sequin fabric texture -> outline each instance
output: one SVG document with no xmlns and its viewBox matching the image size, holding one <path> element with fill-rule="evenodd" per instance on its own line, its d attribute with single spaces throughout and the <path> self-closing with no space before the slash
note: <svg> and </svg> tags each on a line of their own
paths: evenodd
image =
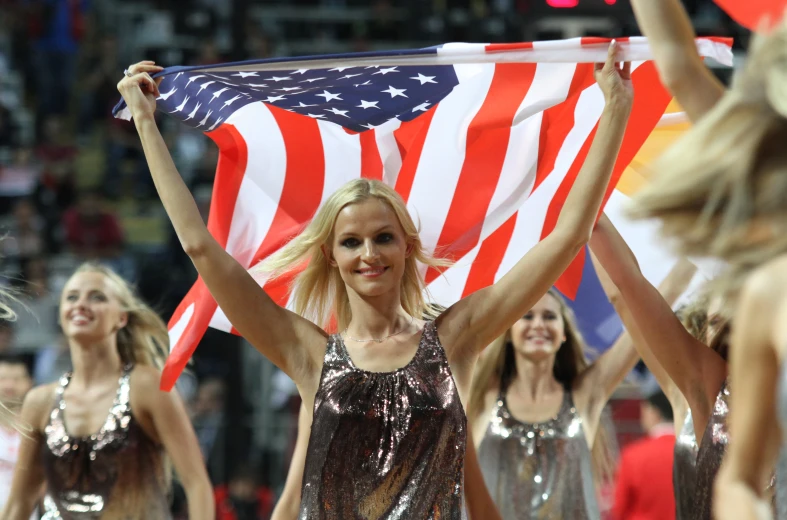
<svg viewBox="0 0 787 520">
<path fill-rule="evenodd" d="M 713 484 L 720 467 L 728 442 L 727 418 L 729 411 L 729 400 L 730 392 L 728 382 L 725 381 L 717 397 L 697 454 L 696 472 L 697 476 L 694 497 L 694 512 L 691 518 L 695 520 L 711 520 L 711 511 L 713 495 Z"/>
<path fill-rule="evenodd" d="M 131 366 L 126 366 L 120 378 L 117 394 L 106 420 L 97 433 L 86 437 L 74 437 L 68 434 L 64 418 L 66 405 L 63 395 L 70 381 L 71 374 L 64 375 L 56 392 L 55 404 L 45 431 L 45 442 L 42 447 L 42 455 L 48 491 L 44 501 L 44 520 L 64 519 L 73 520 L 108 518 L 124 520 L 160 519 L 165 520 L 170 518 L 163 467 L 163 450 L 147 436 L 133 417 L 129 403 Z"/>
<path fill-rule="evenodd" d="M 780 520 L 787 519 L 787 363 L 782 363 L 778 389 L 777 402 L 778 413 L 781 426 L 784 435 L 777 464 L 775 497 L 776 503 L 776 518 Z"/>
<path fill-rule="evenodd" d="M 599 520 L 600 514 L 596 499 L 592 470 L 591 454 L 584 432 L 581 419 L 574 405 L 570 390 L 566 389 L 561 408 L 553 419 L 540 423 L 525 423 L 513 418 L 502 393 L 498 399 L 493 418 L 480 445 L 478 455 L 485 482 L 504 520 L 564 520 Z"/>
<path fill-rule="evenodd" d="M 327 519 L 400 520 L 458 520 L 462 517 L 463 467 L 466 443 L 466 418 L 443 348 L 440 344 L 434 322 L 427 322 L 414 357 L 407 365 L 393 372 L 378 373 L 365 371 L 355 367 L 340 336 L 332 335 L 327 345 L 320 385 L 315 398 L 314 414 L 303 480 L 300 520 Z"/>
<path fill-rule="evenodd" d="M 676 507 L 676 520 L 692 520 L 692 512 L 695 500 L 694 491 L 696 480 L 696 467 L 698 448 L 691 411 L 688 410 L 675 444 L 674 452 L 673 479 Z"/>
</svg>

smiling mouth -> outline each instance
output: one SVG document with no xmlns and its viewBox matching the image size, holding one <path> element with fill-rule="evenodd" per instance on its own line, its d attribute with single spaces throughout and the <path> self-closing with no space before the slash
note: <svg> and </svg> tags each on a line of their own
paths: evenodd
<svg viewBox="0 0 787 520">
<path fill-rule="evenodd" d="M 356 270 L 357 273 L 363 276 L 373 278 L 381 275 L 388 270 L 388 267 L 376 267 L 374 268 L 367 268 Z"/>
</svg>

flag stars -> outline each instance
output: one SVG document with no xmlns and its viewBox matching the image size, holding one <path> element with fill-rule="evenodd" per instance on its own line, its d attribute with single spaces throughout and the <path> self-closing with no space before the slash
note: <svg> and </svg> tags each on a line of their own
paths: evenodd
<svg viewBox="0 0 787 520">
<path fill-rule="evenodd" d="M 174 88 L 168 92 L 164 93 L 160 93 L 160 96 L 156 99 L 159 100 L 165 100 L 165 101 L 177 91 L 177 88 Z"/>
<path fill-rule="evenodd" d="M 291 74 L 298 74 L 302 75 L 306 73 L 310 69 L 299 69 L 297 70 L 292 72 Z"/>
<path fill-rule="evenodd" d="M 241 98 L 243 96 L 239 95 L 236 95 L 236 96 L 224 102 L 223 107 L 224 108 L 228 107 L 229 106 L 237 100 Z"/>
<path fill-rule="evenodd" d="M 186 86 L 188 87 L 192 82 L 193 82 L 198 79 L 205 77 L 207 76 L 203 75 L 195 75 L 188 78 Z"/>
<path fill-rule="evenodd" d="M 388 93 L 391 95 L 391 99 L 399 96 L 407 98 L 408 96 L 403 93 L 408 89 L 397 89 L 390 85 L 388 89 L 381 91 L 384 93 Z"/>
<path fill-rule="evenodd" d="M 354 87 L 356 88 L 360 86 L 366 86 L 371 84 L 371 82 L 372 81 L 368 80 L 367 81 L 361 84 L 355 84 Z"/>
<path fill-rule="evenodd" d="M 309 117 L 316 118 L 323 118 L 326 116 L 323 114 L 313 114 L 309 113 L 307 114 Z"/>
<path fill-rule="evenodd" d="M 217 81 L 213 80 L 212 80 L 202 84 L 199 89 L 197 95 L 198 95 L 206 88 Z"/>
<path fill-rule="evenodd" d="M 361 100 L 361 104 L 356 107 L 365 109 L 370 108 L 374 108 L 379 109 L 381 108 L 376 105 L 380 102 L 378 101 L 374 101 L 370 102 L 370 101 Z"/>
<path fill-rule="evenodd" d="M 286 98 L 283 96 L 268 96 L 266 100 L 265 98 L 265 102 L 270 103 L 272 103 L 278 101 L 284 100 Z"/>
<path fill-rule="evenodd" d="M 338 79 L 349 79 L 355 77 L 363 75 L 359 73 L 360 74 L 349 74 L 345 75 Z"/>
<path fill-rule="evenodd" d="M 265 78 L 266 81 L 275 81 L 275 82 L 291 80 L 292 78 L 289 76 L 282 77 L 274 76 L 270 78 Z"/>
<path fill-rule="evenodd" d="M 316 94 L 316 96 L 325 98 L 325 102 L 329 102 L 333 100 L 337 100 L 341 101 L 342 99 L 339 94 L 335 94 L 331 93 L 326 90 L 321 94 Z"/>
<path fill-rule="evenodd" d="M 206 124 L 209 118 L 212 113 L 212 110 L 211 110 L 207 112 L 207 113 L 200 123 L 197 125 L 198 127 L 203 126 Z"/>
<path fill-rule="evenodd" d="M 336 115 L 339 115 L 350 118 L 347 114 L 348 110 L 340 110 L 336 108 L 330 108 L 325 110 L 331 112 Z"/>
<path fill-rule="evenodd" d="M 373 73 L 373 75 L 379 74 L 384 75 L 394 72 L 398 72 L 396 65 L 395 67 L 385 68 L 383 68 Z"/>
<path fill-rule="evenodd" d="M 423 112 L 427 111 L 429 106 L 431 106 L 431 104 L 427 102 L 422 103 L 422 104 L 417 106 L 412 109 L 412 112 L 422 111 Z"/>
<path fill-rule="evenodd" d="M 229 90 L 229 87 L 225 87 L 220 90 L 213 93 L 212 96 L 211 100 L 209 103 L 218 98 L 226 91 Z"/>
<path fill-rule="evenodd" d="M 189 96 L 186 96 L 183 101 L 174 111 L 173 111 L 169 113 L 174 113 L 182 111 L 184 109 L 190 98 Z"/>
<path fill-rule="evenodd" d="M 232 75 L 232 76 L 244 78 L 249 77 L 254 77 L 258 76 L 258 72 L 248 72 L 240 71 L 237 73 Z"/>
<path fill-rule="evenodd" d="M 305 80 L 300 82 L 301 83 L 311 83 L 313 82 L 323 80 L 328 78 L 322 77 L 319 78 L 314 78 Z"/>
<path fill-rule="evenodd" d="M 435 80 L 434 82 L 435 76 L 426 76 L 420 73 L 417 75 L 419 76 L 413 77 L 408 78 L 411 79 L 419 81 L 421 85 L 423 85 L 427 83 L 437 83 Z"/>
<path fill-rule="evenodd" d="M 352 68 L 354 67 L 335 67 L 337 68 L 329 69 L 329 72 L 333 71 L 342 72 L 345 70 Z"/>
</svg>

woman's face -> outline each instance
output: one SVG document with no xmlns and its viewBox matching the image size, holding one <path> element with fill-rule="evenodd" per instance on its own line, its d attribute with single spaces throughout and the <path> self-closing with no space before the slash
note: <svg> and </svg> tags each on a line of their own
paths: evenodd
<svg viewBox="0 0 787 520">
<path fill-rule="evenodd" d="M 127 324 L 127 314 L 122 310 L 121 305 L 111 288 L 109 280 L 102 273 L 86 271 L 77 273 L 65 284 L 61 299 L 59 315 L 61 326 L 66 337 L 87 342 L 99 342 L 114 334 Z"/>
<path fill-rule="evenodd" d="M 561 311 L 561 306 L 558 300 L 550 294 L 545 294 L 525 315 L 512 325 L 510 330 L 512 342 L 515 352 L 528 358 L 535 360 L 547 358 L 555 355 L 566 338 L 565 331 L 565 323 Z"/>
<path fill-rule="evenodd" d="M 348 289 L 361 296 L 378 296 L 399 287 L 403 276 L 406 258 L 410 255 L 411 249 L 408 245 L 405 234 L 394 210 L 386 203 L 376 198 L 371 198 L 361 202 L 345 206 L 339 213 L 334 226 L 334 237 L 330 252 L 330 262 L 339 269 L 340 274 Z"/>
</svg>

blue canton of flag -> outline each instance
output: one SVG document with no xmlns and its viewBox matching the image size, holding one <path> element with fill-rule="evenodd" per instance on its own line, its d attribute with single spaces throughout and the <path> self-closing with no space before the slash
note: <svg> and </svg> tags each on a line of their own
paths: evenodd
<svg viewBox="0 0 787 520">
<path fill-rule="evenodd" d="M 160 87 L 159 109 L 188 125 L 209 132 L 227 120 L 232 113 L 248 104 L 260 102 L 309 117 L 329 121 L 356 132 L 361 132 L 395 119 L 406 121 L 414 119 L 444 98 L 459 82 L 452 65 L 401 66 L 374 66 L 363 66 L 271 71 L 249 71 L 213 72 L 206 68 L 172 73 L 172 69 L 164 72 Z"/>
</svg>

